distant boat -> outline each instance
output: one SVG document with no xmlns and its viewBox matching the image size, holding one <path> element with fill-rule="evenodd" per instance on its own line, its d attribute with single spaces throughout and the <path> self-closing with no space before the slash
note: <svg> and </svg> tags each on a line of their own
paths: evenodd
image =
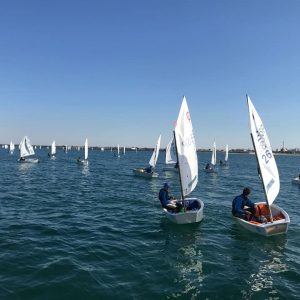
<svg viewBox="0 0 300 300">
<path fill-rule="evenodd" d="M 160 146 L 161 140 L 161 135 L 159 135 L 159 137 L 157 141 L 156 146 L 153 152 L 149 162 L 149 166 L 145 168 L 138 168 L 133 170 L 133 173 L 137 176 L 145 177 L 150 178 L 154 178 L 159 176 L 159 174 L 155 172 L 155 168 L 157 161 L 159 153 Z"/>
<path fill-rule="evenodd" d="M 123 150 L 123 155 L 125 155 L 125 152 L 126 150 L 124 145 Z"/>
<path fill-rule="evenodd" d="M 224 161 L 220 160 L 220 166 L 224 168 L 228 168 L 229 164 L 228 163 L 228 154 L 229 152 L 228 145 L 226 145 L 225 150 L 225 156 Z"/>
<path fill-rule="evenodd" d="M 84 158 L 82 161 L 79 157 L 77 160 L 77 163 L 83 165 L 88 165 L 88 159 L 87 161 L 88 157 L 88 140 L 86 137 L 84 148 Z"/>
<path fill-rule="evenodd" d="M 251 137 L 257 160 L 259 173 L 265 195 L 266 201 L 264 202 L 255 203 L 258 216 L 261 221 L 247 221 L 238 217 L 234 217 L 238 223 L 246 229 L 250 231 L 261 235 L 268 236 L 285 233 L 288 229 L 288 225 L 290 221 L 289 215 L 281 208 L 273 203 L 277 196 L 280 190 L 280 182 L 279 175 L 275 159 L 272 150 L 269 139 L 261 119 L 258 114 L 250 98 L 247 95 L 247 101 L 249 112 Z"/>
<path fill-rule="evenodd" d="M 118 143 L 117 148 L 117 157 L 120 158 L 120 148 Z"/>
<path fill-rule="evenodd" d="M 179 179 L 181 192 L 181 202 L 183 205 L 182 211 L 176 213 L 165 208 L 162 208 L 168 219 L 177 224 L 183 224 L 200 222 L 203 218 L 203 214 L 204 204 L 199 198 L 185 198 L 196 188 L 198 181 L 198 162 L 196 146 L 194 137 L 192 123 L 186 99 L 184 96 L 181 106 L 174 133 L 174 142 L 177 155 Z"/>
<path fill-rule="evenodd" d="M 13 142 L 11 140 L 10 145 L 10 151 L 9 149 L 10 154 L 13 154 L 15 147 Z"/>
<path fill-rule="evenodd" d="M 292 179 L 292 183 L 300 185 L 300 173 L 299 176 Z"/>
<path fill-rule="evenodd" d="M 216 164 L 216 142 L 214 141 L 212 149 L 212 154 L 211 161 L 210 165 L 209 163 L 207 163 L 205 168 L 205 172 L 210 173 L 217 173 Z"/>
<path fill-rule="evenodd" d="M 68 153 L 68 147 L 69 146 L 65 145 L 65 151 L 64 149 L 65 153 Z"/>
<path fill-rule="evenodd" d="M 56 158 L 56 145 L 54 140 L 51 145 L 51 153 L 50 158 L 53 160 L 57 159 Z"/>
<path fill-rule="evenodd" d="M 175 137 L 173 137 L 168 144 L 166 148 L 165 167 L 162 169 L 165 171 L 173 171 L 178 172 L 178 167 L 176 151 L 175 147 L 174 138 Z"/>
<path fill-rule="evenodd" d="M 19 162 L 25 163 L 23 162 L 30 163 L 38 163 L 39 161 L 39 159 L 35 158 L 25 158 L 35 154 L 34 150 L 30 141 L 28 137 L 26 136 L 25 136 L 20 143 L 20 155 Z"/>
</svg>

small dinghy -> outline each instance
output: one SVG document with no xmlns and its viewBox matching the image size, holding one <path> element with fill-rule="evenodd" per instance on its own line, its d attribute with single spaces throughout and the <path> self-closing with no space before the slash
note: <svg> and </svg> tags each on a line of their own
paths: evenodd
<svg viewBox="0 0 300 300">
<path fill-rule="evenodd" d="M 15 147 L 13 142 L 11 140 L 10 145 L 9 153 L 12 155 L 14 151 Z"/>
<path fill-rule="evenodd" d="M 26 135 L 22 140 L 19 145 L 20 151 L 20 157 L 18 161 L 22 163 L 39 163 L 39 159 L 35 158 L 26 158 L 28 157 L 35 154 L 34 150 L 30 141 L 28 137 Z"/>
<path fill-rule="evenodd" d="M 296 184 L 300 185 L 300 174 L 299 176 L 292 179 L 292 183 L 295 184 Z"/>
<path fill-rule="evenodd" d="M 174 141 L 178 165 L 178 169 L 181 192 L 181 202 L 184 208 L 179 212 L 163 208 L 165 214 L 169 220 L 177 224 L 184 224 L 200 222 L 203 218 L 203 212 L 204 204 L 199 198 L 185 198 L 196 188 L 198 181 L 198 163 L 196 147 L 191 119 L 186 99 L 184 96 L 174 132 Z"/>
<path fill-rule="evenodd" d="M 228 159 L 228 154 L 229 152 L 228 145 L 226 145 L 225 150 L 225 157 L 223 161 L 221 159 L 220 162 L 220 166 L 225 169 L 229 168 Z"/>
<path fill-rule="evenodd" d="M 84 159 L 80 159 L 80 158 L 77 159 L 77 163 L 80 165 L 83 165 L 87 166 L 88 164 L 88 140 L 86 137 L 84 148 Z"/>
<path fill-rule="evenodd" d="M 212 149 L 212 153 L 211 162 L 210 164 L 208 163 L 205 168 L 204 171 L 207 173 L 217 173 L 216 164 L 216 142 L 214 141 Z"/>
<path fill-rule="evenodd" d="M 156 178 L 160 175 L 156 172 L 155 171 L 155 167 L 157 162 L 160 146 L 161 139 L 161 135 L 160 135 L 157 142 L 156 146 L 153 152 L 149 162 L 149 167 L 143 168 L 138 168 L 133 170 L 134 175 L 147 178 Z"/>
<path fill-rule="evenodd" d="M 283 209 L 276 205 L 272 204 L 278 195 L 280 188 L 280 182 L 279 175 L 275 159 L 272 150 L 269 139 L 263 124 L 253 104 L 247 95 L 247 101 L 249 110 L 250 124 L 251 137 L 256 156 L 261 180 L 266 200 L 266 202 L 255 203 L 256 207 L 256 220 L 247 221 L 240 218 L 234 217 L 239 224 L 249 231 L 266 236 L 270 236 L 287 232 L 290 221 L 289 215 Z"/>
<path fill-rule="evenodd" d="M 51 145 L 51 153 L 50 158 L 51 160 L 55 160 L 56 158 L 56 145 L 54 140 Z"/>
</svg>

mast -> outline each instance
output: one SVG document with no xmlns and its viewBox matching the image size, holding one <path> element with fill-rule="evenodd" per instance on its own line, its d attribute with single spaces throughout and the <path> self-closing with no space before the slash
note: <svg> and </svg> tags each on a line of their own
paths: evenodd
<svg viewBox="0 0 300 300">
<path fill-rule="evenodd" d="M 174 137 L 174 141 L 176 154 L 178 165 L 178 170 L 179 176 L 180 186 L 181 194 L 182 202 L 184 209 L 185 212 L 185 208 L 184 201 L 185 201 L 184 196 L 182 185 L 181 176 L 180 165 L 178 157 L 177 144 L 175 131 L 173 131 Z"/>
</svg>

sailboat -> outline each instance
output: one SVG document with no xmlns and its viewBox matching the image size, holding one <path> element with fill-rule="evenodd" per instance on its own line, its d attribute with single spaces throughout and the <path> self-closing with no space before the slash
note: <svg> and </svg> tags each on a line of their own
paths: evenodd
<svg viewBox="0 0 300 300">
<path fill-rule="evenodd" d="M 220 166 L 224 168 L 227 168 L 229 166 L 228 163 L 228 152 L 229 154 L 228 143 L 225 148 L 225 157 L 223 162 L 221 159 L 220 164 Z"/>
<path fill-rule="evenodd" d="M 165 166 L 163 169 L 163 171 L 173 171 L 178 172 L 178 167 L 176 151 L 175 147 L 174 138 L 175 137 L 173 137 L 168 144 L 166 148 Z"/>
<path fill-rule="evenodd" d="M 203 212 L 204 204 L 199 198 L 185 198 L 196 188 L 198 181 L 198 163 L 196 147 L 191 119 L 186 99 L 184 96 L 183 99 L 174 132 L 174 140 L 176 153 L 177 155 L 179 179 L 181 192 L 181 201 L 183 205 L 183 210 L 179 212 L 176 212 L 163 208 L 164 212 L 169 220 L 178 224 L 183 224 L 199 222 L 203 219 Z"/>
<path fill-rule="evenodd" d="M 126 150 L 124 145 L 123 150 L 123 155 L 125 155 L 125 152 Z"/>
<path fill-rule="evenodd" d="M 120 148 L 118 143 L 117 148 L 117 157 L 120 158 Z"/>
<path fill-rule="evenodd" d="M 217 173 L 216 164 L 216 142 L 214 141 L 212 149 L 212 154 L 211 161 L 210 165 L 209 163 L 207 163 L 205 168 L 205 172 L 210 173 Z"/>
<path fill-rule="evenodd" d="M 10 154 L 13 154 L 15 147 L 13 142 L 11 140 L 10 145 L 10 151 L 9 149 Z"/>
<path fill-rule="evenodd" d="M 87 166 L 88 164 L 88 140 L 86 137 L 84 148 L 84 159 L 82 159 L 78 158 L 77 160 L 78 164 L 85 165 Z"/>
<path fill-rule="evenodd" d="M 137 176 L 152 178 L 153 177 L 158 177 L 159 175 L 158 173 L 154 171 L 157 162 L 160 146 L 161 139 L 161 135 L 159 135 L 159 137 L 157 141 L 156 146 L 153 152 L 149 162 L 149 167 L 143 168 L 138 168 L 133 170 L 133 173 Z"/>
<path fill-rule="evenodd" d="M 299 184 L 300 186 L 300 173 L 299 176 L 296 177 L 292 179 L 292 183 L 297 184 Z"/>
<path fill-rule="evenodd" d="M 49 155 L 52 160 L 55 160 L 56 158 L 56 145 L 54 140 L 51 145 L 51 155 Z"/>
<path fill-rule="evenodd" d="M 35 154 L 34 150 L 30 141 L 28 137 L 26 136 L 25 136 L 20 143 L 19 148 L 20 146 L 20 155 L 19 162 L 34 163 L 38 163 L 39 161 L 39 159 L 35 158 L 24 158 Z"/>
<path fill-rule="evenodd" d="M 249 112 L 251 137 L 255 153 L 257 160 L 259 173 L 265 197 L 265 202 L 254 203 L 256 204 L 257 217 L 262 221 L 247 221 L 240 218 L 234 217 L 238 223 L 248 230 L 265 236 L 270 236 L 287 232 L 290 221 L 289 214 L 281 208 L 273 203 L 277 196 L 280 190 L 280 181 L 277 166 L 267 134 L 261 119 L 258 114 L 250 98 L 247 95 L 247 101 Z"/>
</svg>

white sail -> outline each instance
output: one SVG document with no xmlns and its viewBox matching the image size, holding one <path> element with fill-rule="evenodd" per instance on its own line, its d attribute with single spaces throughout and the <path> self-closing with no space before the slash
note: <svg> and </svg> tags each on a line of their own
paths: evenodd
<svg viewBox="0 0 300 300">
<path fill-rule="evenodd" d="M 20 157 L 24 157 L 32 155 L 36 154 L 35 153 L 30 141 L 26 135 L 20 143 Z"/>
<path fill-rule="evenodd" d="M 123 148 L 123 152 L 124 156 L 125 154 L 126 149 L 125 151 L 125 145 Z"/>
<path fill-rule="evenodd" d="M 85 144 L 85 160 L 87 160 L 88 156 L 88 140 L 86 137 Z"/>
<path fill-rule="evenodd" d="M 225 162 L 229 161 L 228 160 L 228 151 L 229 153 L 228 145 L 226 145 L 225 150 Z"/>
<path fill-rule="evenodd" d="M 253 142 L 257 159 L 259 166 L 265 193 L 269 205 L 271 205 L 277 196 L 279 192 L 280 188 L 280 181 L 277 166 L 267 134 L 263 124 L 250 98 L 247 95 L 247 101 L 249 110 L 250 124 L 250 128 Z"/>
<path fill-rule="evenodd" d="M 186 196 L 192 192 L 196 186 L 198 181 L 198 161 L 197 156 L 196 147 L 191 119 L 187 103 L 184 96 L 178 117 L 175 129 L 176 144 L 181 181 L 183 196 Z"/>
<path fill-rule="evenodd" d="M 117 147 L 117 153 L 119 158 L 120 151 L 119 145 L 119 143 Z"/>
<path fill-rule="evenodd" d="M 15 147 L 12 141 L 10 143 L 10 152 L 12 153 L 14 151 Z"/>
<path fill-rule="evenodd" d="M 176 164 L 177 162 L 176 151 L 174 142 L 174 138 L 172 138 L 170 142 L 168 144 L 166 148 L 166 154 L 165 163 L 168 164 Z"/>
<path fill-rule="evenodd" d="M 156 146 L 150 159 L 149 163 L 150 167 L 151 165 L 154 169 L 158 158 L 158 157 L 160 146 L 161 139 L 161 135 L 160 135 L 157 142 Z"/>
<path fill-rule="evenodd" d="M 212 149 L 212 154 L 211 163 L 212 165 L 216 165 L 216 142 L 214 141 Z"/>
<path fill-rule="evenodd" d="M 56 153 L 56 146 L 55 141 L 53 141 L 51 147 L 51 155 L 55 155 Z"/>
</svg>

